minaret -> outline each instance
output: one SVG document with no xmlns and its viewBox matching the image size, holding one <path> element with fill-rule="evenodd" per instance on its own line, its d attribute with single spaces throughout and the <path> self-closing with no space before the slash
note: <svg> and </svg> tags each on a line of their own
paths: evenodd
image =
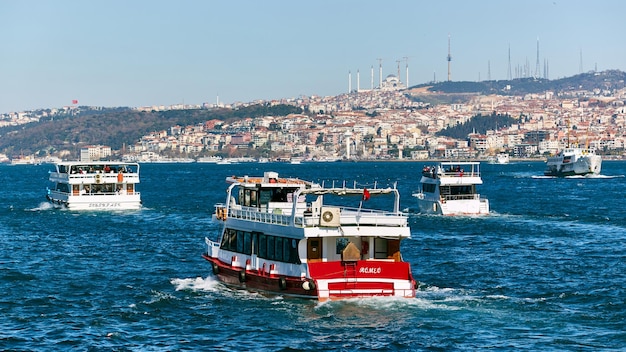
<svg viewBox="0 0 626 352">
<path fill-rule="evenodd" d="M 379 63 L 379 89 L 382 88 L 382 59 L 380 58 L 378 59 Z"/>
<path fill-rule="evenodd" d="M 360 73 L 358 68 L 357 71 L 357 90 L 355 91 L 359 92 L 360 90 Z"/>
<path fill-rule="evenodd" d="M 409 74 L 408 57 L 404 57 L 404 58 L 406 61 L 405 73 L 406 75 L 406 87 L 409 88 Z"/>
<path fill-rule="evenodd" d="M 348 78 L 348 93 L 351 93 L 352 92 L 351 83 L 351 71 L 349 71 Z"/>
<path fill-rule="evenodd" d="M 450 37 L 450 33 L 448 36 L 448 54 L 447 58 L 448 64 L 448 81 L 451 81 L 451 60 L 452 60 L 451 56 Z"/>
<path fill-rule="evenodd" d="M 371 90 L 374 90 L 374 69 L 372 64 L 371 69 Z"/>
</svg>

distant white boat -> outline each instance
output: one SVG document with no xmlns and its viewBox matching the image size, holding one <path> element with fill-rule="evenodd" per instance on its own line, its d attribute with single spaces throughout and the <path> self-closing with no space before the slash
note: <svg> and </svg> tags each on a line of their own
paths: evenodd
<svg viewBox="0 0 626 352">
<path fill-rule="evenodd" d="M 196 161 L 196 162 L 201 163 L 217 163 L 221 161 L 222 159 L 221 157 L 217 156 L 210 156 L 206 157 L 199 157 Z"/>
<path fill-rule="evenodd" d="M 547 176 L 554 176 L 559 177 L 574 176 L 597 175 L 601 172 L 602 158 L 596 154 L 594 149 L 569 147 L 559 152 L 555 156 L 547 157 L 546 168 L 543 175 Z"/>
<path fill-rule="evenodd" d="M 53 205 L 67 208 L 71 210 L 114 210 L 137 209 L 141 207 L 140 193 L 136 190 L 136 186 L 139 182 L 139 163 L 113 162 L 63 162 L 55 164 L 55 170 L 50 173 L 49 177 L 52 187 L 48 187 L 46 197 Z"/>
<path fill-rule="evenodd" d="M 484 215 L 489 214 L 489 201 L 483 198 L 477 193 L 476 186 L 482 184 L 481 174 L 479 168 L 480 162 L 442 162 L 435 165 L 423 167 L 420 183 L 420 190 L 412 195 L 418 199 L 418 205 L 421 213 L 445 215 Z"/>
<path fill-rule="evenodd" d="M 496 155 L 496 163 L 499 164 L 508 164 L 510 161 L 510 157 L 508 153 L 500 153 Z"/>
</svg>

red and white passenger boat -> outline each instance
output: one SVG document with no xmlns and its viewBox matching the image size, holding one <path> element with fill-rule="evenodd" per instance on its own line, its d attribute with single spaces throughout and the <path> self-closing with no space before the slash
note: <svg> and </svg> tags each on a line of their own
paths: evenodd
<svg viewBox="0 0 626 352">
<path fill-rule="evenodd" d="M 329 187 L 295 178 L 279 178 L 276 172 L 265 172 L 263 177 L 229 177 L 225 180 L 230 183 L 225 204 L 216 204 L 214 218 L 223 224 L 219 242 L 205 239 L 209 249 L 202 256 L 211 263 L 213 274 L 227 285 L 259 292 L 325 300 L 377 296 L 414 297 L 416 285 L 409 263 L 403 261 L 400 252 L 400 241 L 411 236 L 407 218 L 399 209 L 399 191 L 395 188 L 371 188 Z M 364 204 L 385 204 L 385 199 L 392 210 L 387 211 L 362 208 Z M 353 207 L 336 205 L 347 201 L 353 202 Z"/>
</svg>

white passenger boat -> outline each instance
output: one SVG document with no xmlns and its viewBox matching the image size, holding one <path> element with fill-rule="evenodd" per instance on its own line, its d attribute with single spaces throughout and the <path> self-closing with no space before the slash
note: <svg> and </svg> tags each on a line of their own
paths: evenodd
<svg viewBox="0 0 626 352">
<path fill-rule="evenodd" d="M 482 184 L 479 162 L 441 162 L 431 166 L 425 166 L 422 171 L 419 191 L 412 195 L 418 199 L 420 213 L 446 215 L 484 215 L 489 213 L 489 203 L 487 199 L 481 197 L 475 186 Z"/>
<path fill-rule="evenodd" d="M 546 167 L 544 174 L 546 176 L 554 176 L 558 177 L 575 176 L 598 175 L 601 170 L 602 160 L 601 156 L 597 155 L 594 149 L 569 147 L 560 151 L 555 155 L 547 158 Z"/>
<path fill-rule="evenodd" d="M 499 164 L 509 164 L 510 160 L 510 155 L 507 153 L 498 153 L 496 156 L 496 163 Z"/>
<path fill-rule="evenodd" d="M 399 210 L 399 191 L 395 188 L 386 188 L 328 187 L 300 179 L 280 178 L 276 172 L 265 172 L 263 177 L 229 177 L 225 180 L 230 184 L 227 191 L 226 203 L 216 205 L 214 219 L 222 224 L 219 242 L 205 238 L 208 249 L 202 256 L 211 263 L 213 274 L 227 285 L 264 293 L 324 300 L 379 296 L 414 297 L 416 285 L 409 263 L 403 261 L 400 251 L 400 241 L 411 236 L 407 216 Z M 366 209 L 362 205 L 388 200 L 389 211 Z"/>
<path fill-rule="evenodd" d="M 123 162 L 63 162 L 55 164 L 55 170 L 50 172 L 49 179 L 52 184 L 48 189 L 46 197 L 52 204 L 68 208 L 72 210 L 98 210 L 139 209 L 141 205 L 140 193 L 136 190 L 136 186 L 139 182 L 139 164 Z"/>
</svg>

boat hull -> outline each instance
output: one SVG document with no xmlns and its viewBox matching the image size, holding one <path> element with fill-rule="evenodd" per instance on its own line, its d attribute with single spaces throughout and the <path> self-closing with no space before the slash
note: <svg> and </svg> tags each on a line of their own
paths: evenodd
<svg viewBox="0 0 626 352">
<path fill-rule="evenodd" d="M 142 206 L 139 194 L 120 196 L 101 195 L 91 196 L 68 196 L 64 194 L 52 194 L 47 196 L 48 201 L 55 206 L 65 208 L 72 210 L 133 210 L 140 209 Z"/>
<path fill-rule="evenodd" d="M 487 199 L 457 200 L 444 202 L 418 198 L 418 206 L 421 214 L 426 214 L 443 215 L 452 216 L 459 215 L 457 216 L 470 215 L 489 215 L 489 203 Z"/>
<path fill-rule="evenodd" d="M 259 269 L 250 269 L 227 264 L 217 258 L 204 254 L 203 258 L 211 263 L 213 275 L 220 281 L 231 287 L 272 295 L 279 295 L 299 298 L 316 299 L 322 301 L 355 298 L 380 297 L 400 297 L 411 298 L 415 297 L 416 283 L 411 276 L 409 264 L 404 262 L 383 261 L 331 262 L 310 263 L 308 267 L 311 275 L 298 277 L 278 274 L 266 266 Z"/>
</svg>

